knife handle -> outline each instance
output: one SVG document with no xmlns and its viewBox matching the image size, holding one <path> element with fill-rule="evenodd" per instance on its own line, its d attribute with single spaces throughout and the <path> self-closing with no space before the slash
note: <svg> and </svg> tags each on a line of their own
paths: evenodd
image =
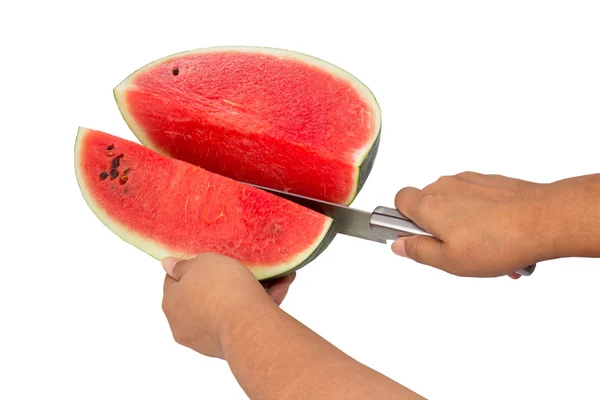
<svg viewBox="0 0 600 400">
<path fill-rule="evenodd" d="M 386 240 L 394 240 L 400 237 L 404 237 L 416 235 L 434 236 L 422 229 L 407 217 L 396 209 L 380 206 L 374 210 L 371 216 L 370 221 L 371 228 L 376 235 Z M 520 275 L 529 276 L 535 271 L 536 264 L 534 264 L 514 272 Z"/>
</svg>

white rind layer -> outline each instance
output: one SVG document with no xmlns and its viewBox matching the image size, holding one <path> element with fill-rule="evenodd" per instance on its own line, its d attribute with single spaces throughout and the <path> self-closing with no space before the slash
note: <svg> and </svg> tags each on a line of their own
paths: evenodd
<svg viewBox="0 0 600 400">
<path fill-rule="evenodd" d="M 114 96 L 123 117 L 127 124 L 133 132 L 144 145 L 154 150 L 159 150 L 146 133 L 136 122 L 134 117 L 129 112 L 125 98 L 125 94 L 129 88 L 135 87 L 134 82 L 138 74 L 172 59 L 187 55 L 220 52 L 242 52 L 267 54 L 286 59 L 298 60 L 304 63 L 327 71 L 333 75 L 346 81 L 352 85 L 375 113 L 375 124 L 372 128 L 373 138 L 354 154 L 355 174 L 353 178 L 356 187 L 343 204 L 350 204 L 356 195 L 360 172 L 360 167 L 376 140 L 381 130 L 381 110 L 373 94 L 367 86 L 347 71 L 335 65 L 318 58 L 294 51 L 265 47 L 243 46 L 221 46 L 187 51 L 178 53 L 153 61 L 136 71 L 114 88 Z"/>
<path fill-rule="evenodd" d="M 175 257 L 183 259 L 190 259 L 197 255 L 188 253 L 175 251 L 162 244 L 126 227 L 110 216 L 94 199 L 87 185 L 80 166 L 82 162 L 81 154 L 83 147 L 82 143 L 85 136 L 91 129 L 80 127 L 78 130 L 75 146 L 75 173 L 82 195 L 89 207 L 99 220 L 110 230 L 126 242 L 132 245 L 156 259 L 161 260 L 166 257 Z M 334 220 L 329 219 L 324 226 L 323 230 L 317 239 L 311 245 L 291 259 L 281 263 L 272 265 L 262 265 L 248 266 L 257 279 L 261 280 L 280 275 L 295 268 L 308 258 L 319 246 L 327 234 Z"/>
</svg>

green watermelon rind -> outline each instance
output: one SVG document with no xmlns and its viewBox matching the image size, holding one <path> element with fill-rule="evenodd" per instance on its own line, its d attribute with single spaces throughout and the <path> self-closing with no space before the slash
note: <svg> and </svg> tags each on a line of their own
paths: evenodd
<svg viewBox="0 0 600 400">
<path fill-rule="evenodd" d="M 357 188 L 352 199 L 348 205 L 351 204 L 363 187 L 374 166 L 380 143 L 381 139 L 381 127 L 380 130 L 375 141 L 367 154 L 358 168 Z"/>
<path fill-rule="evenodd" d="M 128 228 L 110 216 L 94 199 L 86 184 L 86 178 L 79 167 L 81 163 L 82 138 L 91 130 L 87 128 L 79 127 L 75 144 L 74 168 L 78 184 L 82 195 L 88 206 L 98 219 L 112 232 L 124 241 L 137 248 L 155 259 L 160 260 L 166 257 L 174 257 L 182 259 L 188 259 L 197 255 L 170 250 L 161 244 Z M 265 280 L 286 275 L 305 266 L 313 260 L 327 248 L 337 233 L 335 222 L 331 218 L 325 225 L 321 234 L 315 241 L 302 252 L 298 253 L 290 260 L 285 261 L 277 265 L 253 266 L 248 267 L 258 280 Z"/>
<path fill-rule="evenodd" d="M 128 111 L 124 95 L 128 88 L 132 86 L 137 74 L 146 69 L 175 58 L 191 54 L 224 51 L 222 52 L 233 51 L 268 54 L 295 59 L 320 68 L 327 71 L 336 77 L 344 79 L 353 86 L 376 114 L 375 120 L 376 124 L 375 129 L 376 133 L 370 142 L 366 143 L 356 156 L 356 167 L 354 179 L 355 187 L 346 200 L 340 204 L 350 205 L 363 187 L 373 167 L 377 153 L 381 134 L 381 109 L 372 91 L 361 81 L 352 74 L 336 65 L 310 55 L 290 50 L 266 47 L 252 46 L 219 46 L 186 51 L 170 55 L 151 62 L 136 70 L 113 89 L 113 94 L 121 115 L 130 129 L 142 144 L 164 155 L 160 148 L 154 146 L 152 142 Z"/>
</svg>

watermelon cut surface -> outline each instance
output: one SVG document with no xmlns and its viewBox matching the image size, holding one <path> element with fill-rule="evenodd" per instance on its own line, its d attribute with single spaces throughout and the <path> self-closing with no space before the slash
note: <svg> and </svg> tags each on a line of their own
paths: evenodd
<svg viewBox="0 0 600 400">
<path fill-rule="evenodd" d="M 285 50 L 251 47 L 219 47 L 179 53 L 150 63 L 131 75 L 114 89 L 115 98 L 125 121 L 143 144 L 164 155 L 182 160 L 230 178 L 342 204 L 350 204 L 364 183 L 373 165 L 378 146 L 381 124 L 380 109 L 371 91 L 356 78 L 334 65 L 310 56 Z"/>
<path fill-rule="evenodd" d="M 107 227 L 123 239 L 157 259 L 169 256 L 189 258 L 204 252 L 215 252 L 235 258 L 248 267 L 259 280 L 284 275 L 308 263 L 327 247 L 335 235 L 335 226 L 330 218 L 268 193 L 181 161 L 163 156 L 138 144 L 98 131 L 79 128 L 75 148 L 75 172 L 82 194 L 90 208 Z"/>
</svg>

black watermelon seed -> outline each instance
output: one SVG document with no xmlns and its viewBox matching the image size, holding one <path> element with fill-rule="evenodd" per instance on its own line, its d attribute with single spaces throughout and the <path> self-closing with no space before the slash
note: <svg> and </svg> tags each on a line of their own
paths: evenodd
<svg viewBox="0 0 600 400">
<path fill-rule="evenodd" d="M 101 180 L 105 180 L 108 176 L 108 173 L 106 172 L 101 172 L 100 174 L 100 178 Z"/>
<path fill-rule="evenodd" d="M 179 74 L 179 70 L 180 69 L 176 68 L 172 70 L 173 75 L 176 76 Z"/>
<path fill-rule="evenodd" d="M 114 169 L 118 168 L 120 164 L 120 158 L 119 156 L 113 159 L 111 164 L 111 168 Z"/>
<path fill-rule="evenodd" d="M 124 172 L 125 175 L 129 173 L 131 169 L 132 168 L 127 168 Z"/>
<path fill-rule="evenodd" d="M 114 168 L 110 170 L 110 175 L 112 179 L 116 179 L 118 177 L 119 173 L 116 169 L 114 169 Z"/>
<path fill-rule="evenodd" d="M 106 150 L 110 150 L 109 151 L 114 149 L 114 145 L 112 144 L 106 148 L 108 149 Z"/>
</svg>

